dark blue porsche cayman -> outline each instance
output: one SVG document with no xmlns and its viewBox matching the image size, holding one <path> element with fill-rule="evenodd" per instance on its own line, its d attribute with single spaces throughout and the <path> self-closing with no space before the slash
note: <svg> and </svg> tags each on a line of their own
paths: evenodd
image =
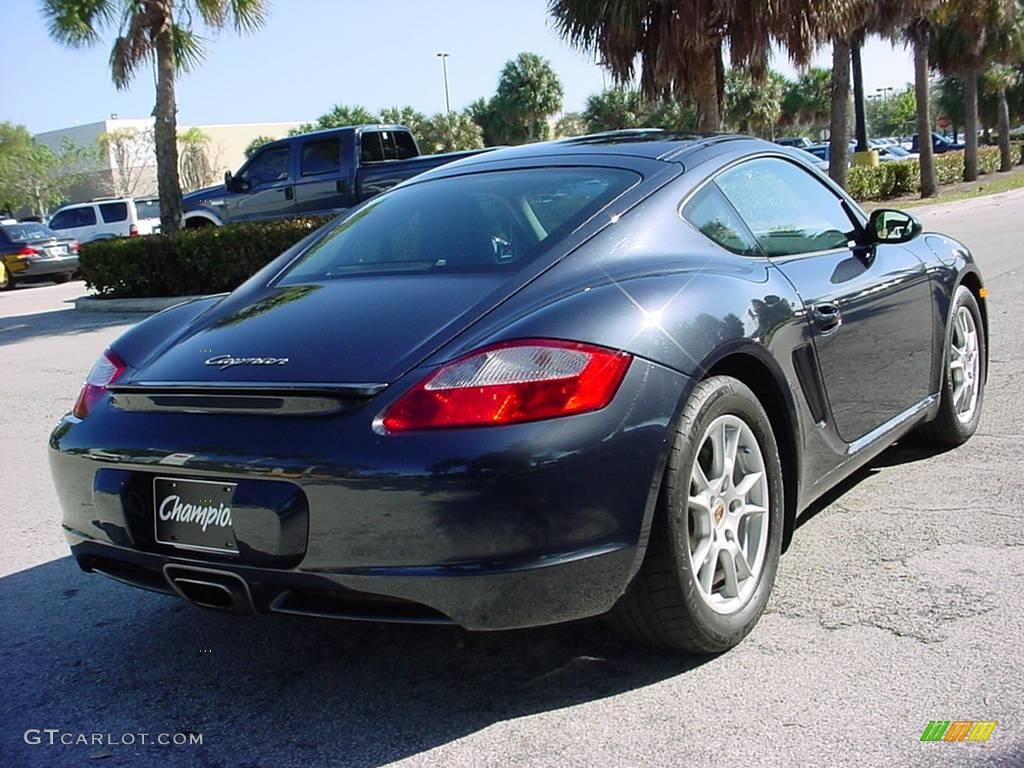
<svg viewBox="0 0 1024 768">
<path fill-rule="evenodd" d="M 74 408 L 52 433 L 50 457 L 72 552 L 83 569 L 213 608 L 385 621 L 456 623 L 475 631 L 527 627 L 607 614 L 627 636 L 656 645 L 701 652 L 726 650 L 750 632 L 764 608 L 797 515 L 816 498 L 908 432 L 937 444 L 958 444 L 972 436 L 980 418 L 986 374 L 986 291 L 967 248 L 898 211 L 878 210 L 870 216 L 818 171 L 774 145 L 748 138 L 635 132 L 608 134 L 499 151 L 452 163 L 411 180 L 316 231 L 230 294 L 185 303 L 145 320 L 116 340 L 93 368 Z"/>
</svg>

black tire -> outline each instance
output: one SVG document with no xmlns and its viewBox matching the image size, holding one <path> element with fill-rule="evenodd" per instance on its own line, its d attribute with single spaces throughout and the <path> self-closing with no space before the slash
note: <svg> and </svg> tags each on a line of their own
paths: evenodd
<svg viewBox="0 0 1024 768">
<path fill-rule="evenodd" d="M 68 283 L 71 278 L 71 273 L 60 273 L 62 274 L 53 275 L 52 278 L 53 282 L 60 284 Z"/>
<path fill-rule="evenodd" d="M 732 377 L 716 376 L 698 383 L 687 403 L 678 426 L 664 476 L 644 562 L 639 571 L 608 617 L 613 629 L 632 642 L 695 653 L 719 653 L 736 645 L 749 633 L 759 619 L 767 603 L 775 579 L 781 546 L 784 511 L 782 468 L 777 444 L 769 419 L 751 389 Z M 700 595 L 690 558 L 688 502 L 691 470 L 702 439 L 710 423 L 727 413 L 739 417 L 750 428 L 762 453 L 768 485 L 768 532 L 764 562 L 753 591 L 739 609 L 729 614 L 716 613 Z"/>
<path fill-rule="evenodd" d="M 919 428 L 917 436 L 922 443 L 941 447 L 954 447 L 965 443 L 977 430 L 981 416 L 987 372 L 987 348 L 981 313 L 976 298 L 968 288 L 962 285 L 957 288 L 953 298 L 946 330 L 946 337 L 943 361 L 943 376 L 938 414 L 934 419 Z M 974 320 L 978 345 L 976 352 L 978 359 L 977 401 L 970 419 L 962 420 L 958 415 L 954 397 L 955 383 L 950 374 L 949 362 L 953 344 L 953 324 L 958 311 L 963 307 L 969 311 Z"/>
</svg>

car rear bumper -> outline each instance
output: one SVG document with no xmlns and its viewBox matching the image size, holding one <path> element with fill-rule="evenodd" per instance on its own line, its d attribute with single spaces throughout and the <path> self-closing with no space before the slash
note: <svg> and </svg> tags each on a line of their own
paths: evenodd
<svg viewBox="0 0 1024 768">
<path fill-rule="evenodd" d="M 51 437 L 51 466 L 64 513 L 63 528 L 79 565 L 131 583 L 203 602 L 198 593 L 218 594 L 233 610 L 289 612 L 377 620 L 453 622 L 471 629 L 504 629 L 562 622 L 605 613 L 624 591 L 642 559 L 677 408 L 688 391 L 689 379 L 663 367 L 636 359 L 614 401 L 602 411 L 543 422 L 484 429 L 381 436 L 370 427 L 382 404 L 375 400 L 362 412 L 326 418 L 125 413 L 106 405 L 82 421 L 66 416 Z M 238 554 L 196 553 L 156 542 L 152 483 L 156 476 L 237 482 L 239 504 L 233 513 Z M 184 576 L 185 583 L 213 581 L 214 585 L 174 588 L 174 573 L 208 569 L 210 578 Z"/>
<path fill-rule="evenodd" d="M 57 274 L 67 274 L 76 271 L 79 267 L 79 256 L 70 256 L 65 258 L 26 259 L 7 265 L 12 274 L 17 277 L 40 277 Z"/>
</svg>

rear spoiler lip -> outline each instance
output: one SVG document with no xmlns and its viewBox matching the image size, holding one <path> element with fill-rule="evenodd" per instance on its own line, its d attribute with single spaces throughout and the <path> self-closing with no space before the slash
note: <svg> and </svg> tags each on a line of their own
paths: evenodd
<svg viewBox="0 0 1024 768">
<path fill-rule="evenodd" d="M 265 382 L 211 382 L 147 381 L 128 384 L 111 384 L 106 389 L 112 393 L 153 395 L 160 394 L 193 394 L 289 396 L 317 396 L 359 398 L 367 399 L 376 396 L 389 386 L 385 383 Z"/>
</svg>

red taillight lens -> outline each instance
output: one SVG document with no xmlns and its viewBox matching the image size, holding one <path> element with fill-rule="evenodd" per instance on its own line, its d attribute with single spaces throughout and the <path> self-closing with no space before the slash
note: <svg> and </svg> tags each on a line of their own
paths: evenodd
<svg viewBox="0 0 1024 768">
<path fill-rule="evenodd" d="M 88 375 L 72 411 L 73 415 L 79 418 L 85 418 L 96 403 L 102 396 L 110 384 L 116 381 L 124 372 L 127 366 L 118 356 L 108 349 L 96 362 Z"/>
<path fill-rule="evenodd" d="M 129 236 L 134 237 L 139 236 L 139 231 L 137 225 L 131 224 L 129 228 Z"/>
<path fill-rule="evenodd" d="M 25 257 L 33 257 L 42 253 L 38 249 L 28 246 L 24 246 L 18 250 L 15 255 Z"/>
<path fill-rule="evenodd" d="M 72 241 L 69 246 L 71 252 L 75 253 L 79 253 L 80 245 L 78 241 Z"/>
<path fill-rule="evenodd" d="M 444 366 L 423 380 L 386 410 L 380 421 L 387 432 L 462 427 L 493 426 L 552 418 L 602 409 L 612 400 L 633 358 L 625 353 L 573 342 L 529 339 L 503 343 L 478 351 Z"/>
</svg>

